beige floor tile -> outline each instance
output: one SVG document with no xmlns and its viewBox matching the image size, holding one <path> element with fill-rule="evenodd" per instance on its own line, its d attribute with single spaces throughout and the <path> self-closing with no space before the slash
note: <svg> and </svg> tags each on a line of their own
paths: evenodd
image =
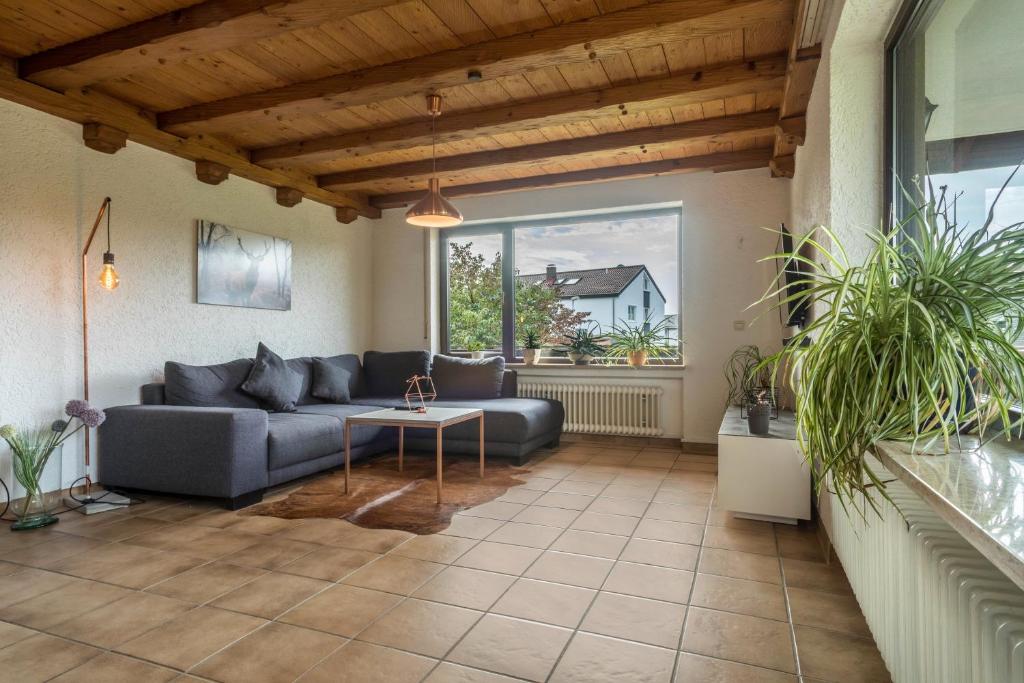
<svg viewBox="0 0 1024 683">
<path fill-rule="evenodd" d="M 148 588 L 147 592 L 153 593 L 197 604 L 203 604 L 235 589 L 267 573 L 265 570 L 217 562 L 213 562 L 196 567 Z"/>
<path fill-rule="evenodd" d="M 177 575 L 205 562 L 201 559 L 194 557 L 171 552 L 161 552 L 139 546 L 116 543 L 68 559 L 55 566 L 54 570 L 83 578 L 99 580 L 128 588 L 141 589 Z"/>
<path fill-rule="evenodd" d="M 162 683 L 172 680 L 178 675 L 176 671 L 113 653 L 104 653 L 65 673 L 51 680 L 54 683 L 80 683 L 91 681 L 98 683 Z"/>
<path fill-rule="evenodd" d="M 454 649 L 447 659 L 453 662 L 538 682 L 544 681 L 553 668 L 572 632 L 566 629 L 492 614 L 488 614 L 482 618 Z"/>
<path fill-rule="evenodd" d="M 291 574 L 279 573 L 274 572 L 267 574 L 232 591 L 211 602 L 213 606 L 266 619 L 273 619 L 299 603 L 329 586 L 327 582 Z"/>
<path fill-rule="evenodd" d="M 69 533 L 90 538 L 112 542 L 124 540 L 138 535 L 151 532 L 165 527 L 170 523 L 143 517 L 133 516 L 109 522 L 105 524 L 70 530 Z"/>
<path fill-rule="evenodd" d="M 546 549 L 562 532 L 561 528 L 515 522 L 508 522 L 487 537 L 487 541 L 500 543 Z"/>
<path fill-rule="evenodd" d="M 528 579 L 519 579 L 490 610 L 495 613 L 574 629 L 583 617 L 597 591 L 578 587 Z"/>
<path fill-rule="evenodd" d="M 16 573 L 24 569 L 22 566 L 1 560 L 0 561 L 0 576 L 8 576 L 12 574 Z"/>
<path fill-rule="evenodd" d="M 392 550 L 390 554 L 444 564 L 449 564 L 466 552 L 476 544 L 476 540 L 437 534 L 414 537 Z"/>
<path fill-rule="evenodd" d="M 165 624 L 119 646 L 116 651 L 180 670 L 187 670 L 202 660 L 266 623 L 255 617 L 209 607 L 199 607 Z"/>
<path fill-rule="evenodd" d="M 472 508 L 465 510 L 458 515 L 463 516 L 467 516 L 480 517 L 507 521 L 523 510 L 527 506 L 523 504 L 494 500 Z"/>
<path fill-rule="evenodd" d="M 550 551 L 545 551 L 524 575 L 526 577 L 588 588 L 596 589 L 600 587 L 611 570 L 614 563 L 608 559 Z"/>
<path fill-rule="evenodd" d="M 232 531 L 231 529 L 218 529 L 193 525 L 182 525 L 176 524 L 128 538 L 124 543 L 157 550 L 169 551 L 204 560 L 212 560 L 232 554 L 266 539 L 259 535 Z"/>
<path fill-rule="evenodd" d="M 473 539 L 482 539 L 504 524 L 502 521 L 487 518 L 456 515 L 452 517 L 449 527 L 440 532 L 441 534 L 461 537 Z"/>
<path fill-rule="evenodd" d="M 401 602 L 402 598 L 396 595 L 347 585 L 339 584 L 320 593 L 281 616 L 277 621 L 324 631 L 346 637 L 353 637 L 380 616 Z"/>
<path fill-rule="evenodd" d="M 890 675 L 875 645 L 872 640 L 838 632 L 822 630 L 798 625 L 795 629 L 797 644 L 802 671 L 805 675 L 827 681 L 846 683 L 890 683 Z"/>
<path fill-rule="evenodd" d="M 424 683 L 515 683 L 516 679 L 505 676 L 447 662 L 443 662 L 425 679 Z"/>
<path fill-rule="evenodd" d="M 629 536 L 638 525 L 639 520 L 634 517 L 585 511 L 570 525 L 571 529 L 618 535 Z"/>
<path fill-rule="evenodd" d="M 694 606 L 744 614 L 783 621 L 788 621 L 784 596 L 782 587 L 776 584 L 720 576 L 709 574 L 698 574 L 695 581 L 693 595 L 690 602 Z"/>
<path fill-rule="evenodd" d="M 35 634 L 36 631 L 17 625 L 0 621 L 0 649 L 31 636 Z"/>
<path fill-rule="evenodd" d="M 651 486 L 613 483 L 604 489 L 601 497 L 617 499 L 624 499 L 644 502 L 648 502 L 652 500 L 656 491 L 656 487 Z"/>
<path fill-rule="evenodd" d="M 0 619 L 38 630 L 46 630 L 55 625 L 84 613 L 101 607 L 131 594 L 130 590 L 93 581 L 77 580 L 54 590 L 28 599 L 0 609 Z"/>
<path fill-rule="evenodd" d="M 400 556 L 388 555 L 359 569 L 344 579 L 344 583 L 386 592 L 409 595 L 435 575 L 444 569 L 445 565 Z"/>
<path fill-rule="evenodd" d="M 688 600 L 694 574 L 688 571 L 619 561 L 616 563 L 603 586 L 603 590 L 641 597 L 685 604 Z"/>
<path fill-rule="evenodd" d="M 75 582 L 75 578 L 52 572 L 31 568 L 23 568 L 19 567 L 18 571 L 0 577 L 0 609 L 48 592 Z"/>
<path fill-rule="evenodd" d="M 642 453 L 636 457 L 629 463 L 631 467 L 648 467 L 669 469 L 676 460 L 679 454 L 668 452 L 649 452 L 647 453 Z"/>
<path fill-rule="evenodd" d="M 214 504 L 209 502 L 188 501 L 157 508 L 148 511 L 144 510 L 140 510 L 139 514 L 144 517 L 167 522 L 180 522 L 191 519 L 209 512 L 215 508 Z"/>
<path fill-rule="evenodd" d="M 579 517 L 580 511 L 560 508 L 537 506 L 530 506 L 516 516 L 512 521 L 523 523 L 529 523 L 549 526 L 561 528 L 567 528 L 578 515 Z"/>
<path fill-rule="evenodd" d="M 541 491 L 533 490 L 518 486 L 508 490 L 505 494 L 498 498 L 497 500 L 505 502 L 517 503 L 525 505 L 531 504 L 544 493 Z"/>
<path fill-rule="evenodd" d="M 71 535 L 62 535 L 40 543 L 5 554 L 3 559 L 15 563 L 40 568 L 51 568 L 65 559 L 103 546 L 107 542 L 94 539 Z"/>
<path fill-rule="evenodd" d="M 732 512 L 723 509 L 712 507 L 708 520 L 708 525 L 720 526 L 747 531 L 763 531 L 770 530 L 771 524 L 767 522 L 747 519 L 735 516 Z"/>
<path fill-rule="evenodd" d="M 489 571 L 517 575 L 521 574 L 535 561 L 542 551 L 535 548 L 483 541 L 454 562 L 455 565 Z"/>
<path fill-rule="evenodd" d="M 441 572 L 414 593 L 413 597 L 479 610 L 488 610 L 514 581 L 515 577 L 509 575 L 453 566 Z"/>
<path fill-rule="evenodd" d="M 681 652 L 678 659 L 674 683 L 798 683 L 796 676 L 778 671 L 703 656 L 685 652 Z"/>
<path fill-rule="evenodd" d="M 778 550 L 780 556 L 788 558 L 812 562 L 823 562 L 825 558 L 822 550 L 821 543 L 815 532 L 809 531 L 790 532 L 780 528 L 777 532 Z"/>
<path fill-rule="evenodd" d="M 725 549 L 705 547 L 701 554 L 699 569 L 702 573 L 778 584 L 782 583 L 781 575 L 778 558 L 774 556 Z"/>
<path fill-rule="evenodd" d="M 161 596 L 135 592 L 117 601 L 78 616 L 48 629 L 52 633 L 105 649 L 111 649 L 125 642 L 188 612 L 193 606 L 188 603 Z"/>
<path fill-rule="evenodd" d="M 604 484 L 611 483 L 618 475 L 623 470 L 619 467 L 592 464 L 588 463 L 569 474 L 565 478 L 579 482 L 588 482 Z"/>
<path fill-rule="evenodd" d="M 328 581 L 338 581 L 374 560 L 379 559 L 381 555 L 373 552 L 335 547 L 321 547 L 311 553 L 280 567 L 277 571 L 315 578 Z"/>
<path fill-rule="evenodd" d="M 789 626 L 787 623 L 751 616 L 690 607 L 682 643 L 682 650 L 689 652 L 792 673 L 796 672 Z"/>
<path fill-rule="evenodd" d="M 700 545 L 705 528 L 701 525 L 645 518 L 639 523 L 634 533 L 634 537 L 695 545 Z"/>
<path fill-rule="evenodd" d="M 686 610 L 684 605 L 604 592 L 600 592 L 580 626 L 581 630 L 673 649 L 678 647 Z"/>
<path fill-rule="evenodd" d="M 675 651 L 586 633 L 576 633 L 550 678 L 551 683 L 619 683 L 624 680 L 633 683 L 668 683 L 671 677 L 675 658 Z"/>
<path fill-rule="evenodd" d="M 526 479 L 526 483 L 521 486 L 527 490 L 548 491 L 560 481 L 560 477 L 554 478 L 542 476 L 534 476 Z"/>
<path fill-rule="evenodd" d="M 436 660 L 392 649 L 358 641 L 351 641 L 299 679 L 303 683 L 415 683 L 422 680 L 436 664 Z"/>
<path fill-rule="evenodd" d="M 869 638 L 873 637 L 854 595 L 844 595 L 828 593 L 792 587 L 787 587 L 793 623 L 802 625 L 843 632 L 849 634 Z"/>
<path fill-rule="evenodd" d="M 364 529 L 343 520 L 327 519 L 309 519 L 300 525 L 279 535 L 295 540 L 367 551 L 383 554 L 411 538 L 415 535 L 408 532 L 388 529 Z"/>
<path fill-rule="evenodd" d="M 852 594 L 852 589 L 839 562 L 835 561 L 830 564 L 826 564 L 819 562 L 811 562 L 787 558 L 783 558 L 782 562 L 786 577 L 787 586 L 844 595 Z"/>
<path fill-rule="evenodd" d="M 534 506 L 542 506 L 581 511 L 588 507 L 595 500 L 592 496 L 578 494 L 566 493 L 547 492 L 534 503 Z"/>
<path fill-rule="evenodd" d="M 657 502 L 652 502 L 645 514 L 646 518 L 704 525 L 708 512 L 708 508 L 700 505 L 692 505 Z"/>
<path fill-rule="evenodd" d="M 3 681 L 14 683 L 41 683 L 72 669 L 101 654 L 100 650 L 45 634 L 39 634 L 22 640 L 0 651 L 0 675 Z"/>
<path fill-rule="evenodd" d="M 580 481 L 574 480 L 570 474 L 569 478 L 560 482 L 551 489 L 552 492 L 576 494 L 580 494 L 590 496 L 596 496 L 605 488 L 606 484 L 601 482 L 589 481 Z"/>
<path fill-rule="evenodd" d="M 595 498 L 594 502 L 587 508 L 587 512 L 594 512 L 639 517 L 643 516 L 649 504 L 647 501 L 624 498 L 610 498 L 602 495 Z"/>
<path fill-rule="evenodd" d="M 52 526 L 35 530 L 28 533 L 13 533 L 0 535 L 0 556 L 24 548 L 43 543 L 47 541 L 66 536 L 67 534 L 57 531 L 55 527 Z"/>
<path fill-rule="evenodd" d="M 304 523 L 304 520 L 283 519 L 274 517 L 255 515 L 248 516 L 240 515 L 237 521 L 229 526 L 232 531 L 236 531 L 266 535 L 273 535 L 296 527 Z"/>
<path fill-rule="evenodd" d="M 223 558 L 221 562 L 237 565 L 272 570 L 294 561 L 321 547 L 314 544 L 282 538 L 268 538 L 264 540 Z"/>
<path fill-rule="evenodd" d="M 200 676 L 225 683 L 275 683 L 294 680 L 330 654 L 346 642 L 343 638 L 311 630 L 278 623 L 269 623 L 199 664 L 192 672 Z"/>
<path fill-rule="evenodd" d="M 755 532 L 733 529 L 725 527 L 709 526 L 706 530 L 704 546 L 767 555 L 777 555 L 774 536 L 769 532 Z"/>
<path fill-rule="evenodd" d="M 694 571 L 700 549 L 699 546 L 637 538 L 632 538 L 619 559 L 631 562 Z"/>
<path fill-rule="evenodd" d="M 628 537 L 570 529 L 563 532 L 551 546 L 552 550 L 611 559 L 617 558 L 628 541 Z"/>
<path fill-rule="evenodd" d="M 408 599 L 382 616 L 357 637 L 361 640 L 437 658 L 443 657 L 483 614 L 479 612 L 441 603 L 412 599 Z"/>
</svg>

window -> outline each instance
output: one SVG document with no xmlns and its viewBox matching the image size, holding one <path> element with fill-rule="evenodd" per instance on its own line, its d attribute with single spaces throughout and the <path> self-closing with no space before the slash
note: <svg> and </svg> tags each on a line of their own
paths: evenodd
<svg viewBox="0 0 1024 683">
<path fill-rule="evenodd" d="M 889 190 L 897 217 L 908 216 L 913 204 L 903 196 L 901 186 L 911 188 L 917 178 L 928 193 L 945 191 L 947 199 L 960 195 L 955 208 L 959 225 L 983 225 L 1003 182 L 1024 157 L 1024 45 L 1019 31 L 1024 24 L 1024 3 L 1019 0 L 914 0 L 907 5 L 902 21 L 889 46 L 889 94 L 891 105 L 891 165 L 895 172 Z M 1024 219 L 1024 171 L 1011 182 L 995 207 L 993 230 Z"/>
<path fill-rule="evenodd" d="M 583 326 L 601 335 L 625 324 L 646 323 L 649 327 L 669 318 L 667 344 L 678 345 L 678 320 L 680 292 L 680 209 L 660 209 L 625 213 L 519 221 L 456 228 L 441 232 L 441 276 L 442 346 L 446 353 L 485 351 L 502 354 L 507 359 L 521 359 L 523 336 L 530 330 L 541 338 L 545 361 L 559 362 L 565 354 L 558 350 L 566 333 Z"/>
</svg>

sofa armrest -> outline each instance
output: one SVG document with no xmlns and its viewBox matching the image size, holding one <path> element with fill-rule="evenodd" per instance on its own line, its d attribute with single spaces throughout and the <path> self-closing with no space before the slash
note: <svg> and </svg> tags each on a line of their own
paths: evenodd
<svg viewBox="0 0 1024 683">
<path fill-rule="evenodd" d="M 256 409 L 214 408 L 154 405 L 114 407 L 106 410 L 107 419 L 99 429 L 99 479 L 104 485 L 187 495 L 234 498 L 243 494 L 264 489 L 268 484 L 268 458 L 267 454 L 268 418 L 264 411 Z"/>
<path fill-rule="evenodd" d="M 500 395 L 501 398 L 516 398 L 518 393 L 517 380 L 517 372 L 514 370 L 504 370 L 502 380 Z"/>
</svg>

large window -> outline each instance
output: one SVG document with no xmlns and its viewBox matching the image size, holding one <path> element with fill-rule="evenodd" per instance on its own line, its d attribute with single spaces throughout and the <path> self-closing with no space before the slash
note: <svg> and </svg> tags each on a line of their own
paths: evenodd
<svg viewBox="0 0 1024 683">
<path fill-rule="evenodd" d="M 442 231 L 441 267 L 442 279 L 443 345 L 447 353 L 491 352 L 513 359 L 522 358 L 522 345 L 528 331 L 537 335 L 545 348 L 544 359 L 556 362 L 562 357 L 558 349 L 565 334 L 583 326 L 601 336 L 627 324 L 661 326 L 666 330 L 665 343 L 678 348 L 680 285 L 680 210 L 676 208 L 552 219 L 515 221 Z"/>
<path fill-rule="evenodd" d="M 956 218 L 960 225 L 979 226 L 983 225 L 1004 182 L 1024 156 L 1024 12 L 1023 0 L 916 0 L 907 5 L 900 28 L 890 44 L 890 98 L 892 106 L 892 170 L 891 195 L 896 216 L 907 216 L 912 202 L 903 197 L 902 188 L 918 187 L 956 200 Z M 1011 182 L 994 208 L 993 230 L 1024 219 L 1024 170 Z"/>
</svg>

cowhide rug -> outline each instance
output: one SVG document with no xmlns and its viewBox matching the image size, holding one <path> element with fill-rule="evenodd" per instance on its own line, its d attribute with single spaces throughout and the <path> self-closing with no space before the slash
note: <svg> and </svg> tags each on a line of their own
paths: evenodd
<svg viewBox="0 0 1024 683">
<path fill-rule="evenodd" d="M 406 453 L 403 472 L 399 472 L 397 454 L 373 457 L 352 464 L 349 496 L 344 494 L 344 471 L 338 471 L 314 480 L 280 500 L 258 504 L 245 510 L 243 514 L 271 516 L 289 519 L 316 518 L 340 518 L 365 528 L 402 530 L 418 534 L 432 534 L 446 529 L 455 513 L 493 500 L 503 495 L 509 488 L 524 483 L 530 468 L 514 466 L 498 458 L 487 461 L 483 480 L 479 477 L 478 460 L 474 457 L 445 457 L 443 503 L 436 503 L 436 463 L 434 454 Z"/>
</svg>

